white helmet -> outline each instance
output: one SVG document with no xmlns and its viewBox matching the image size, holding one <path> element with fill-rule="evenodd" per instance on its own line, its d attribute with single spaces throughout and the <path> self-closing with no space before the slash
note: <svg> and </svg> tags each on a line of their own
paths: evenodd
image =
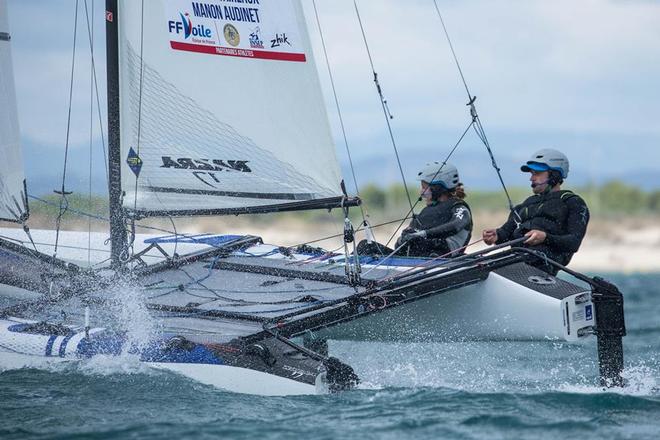
<svg viewBox="0 0 660 440">
<path fill-rule="evenodd" d="M 527 164 L 521 166 L 521 171 L 525 172 L 536 171 L 547 171 L 552 170 L 559 171 L 564 179 L 567 178 L 569 171 L 569 160 L 564 154 L 557 150 L 553 149 L 543 149 L 534 153 L 526 163 Z"/>
<path fill-rule="evenodd" d="M 460 180 L 457 168 L 450 163 L 428 162 L 417 175 L 417 180 L 425 182 L 430 185 L 440 185 L 447 190 L 452 190 L 457 187 L 460 182 Z"/>
</svg>

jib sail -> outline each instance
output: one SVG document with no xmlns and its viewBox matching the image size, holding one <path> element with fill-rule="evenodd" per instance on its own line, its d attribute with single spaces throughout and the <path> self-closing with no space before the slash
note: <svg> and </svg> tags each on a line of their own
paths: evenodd
<svg viewBox="0 0 660 440">
<path fill-rule="evenodd" d="M 24 172 L 21 150 L 13 70 L 11 52 L 11 35 L 9 31 L 9 24 L 6 0 L 0 0 L 0 220 L 13 221 L 20 221 L 25 219 L 28 211 L 25 191 Z"/>
<path fill-rule="evenodd" d="M 120 126 L 121 136 L 123 207 L 139 215 L 181 215 L 259 212 L 337 205 L 341 195 L 339 168 L 300 0 L 221 1 L 201 2 L 178 0 L 140 2 L 125 0 L 119 3 Z"/>
</svg>

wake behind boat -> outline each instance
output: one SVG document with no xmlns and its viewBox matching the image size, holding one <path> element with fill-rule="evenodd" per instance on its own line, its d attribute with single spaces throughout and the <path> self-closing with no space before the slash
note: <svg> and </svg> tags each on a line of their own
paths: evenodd
<svg viewBox="0 0 660 440">
<path fill-rule="evenodd" d="M 7 301 L 0 314 L 0 359 L 14 364 L 35 357 L 62 361 L 131 352 L 153 367 L 169 369 L 227 390 L 264 394 L 293 394 L 350 389 L 360 382 L 351 367 L 328 355 L 326 340 L 423 341 L 487 339 L 559 340 L 576 341 L 597 335 L 602 378 L 609 384 L 620 385 L 623 365 L 621 338 L 625 333 L 621 295 L 613 285 L 572 272 L 529 249 L 509 248 L 514 242 L 453 259 L 358 256 L 348 208 L 361 204 L 358 198 L 350 197 L 341 178 L 301 4 L 297 0 L 262 2 L 236 20 L 184 0 L 143 2 L 108 0 L 106 10 L 107 39 L 110 241 L 99 235 L 87 264 L 78 244 L 69 256 L 67 241 L 84 241 L 77 233 L 29 231 L 27 192 L 22 173 L 7 23 L 1 21 L 0 62 L 8 107 L 4 108 L 0 147 L 6 155 L 0 189 L 0 218 L 22 224 L 28 239 L 5 232 L 0 240 L 0 295 Z M 279 212 L 310 209 L 341 209 L 344 216 L 344 252 L 337 253 L 304 245 L 292 248 L 266 244 L 257 236 L 215 235 L 142 236 L 135 232 L 144 218 Z M 136 290 L 155 325 L 154 333 L 134 342 L 116 322 L 117 290 Z M 575 283 L 554 277 L 534 267 L 541 260 L 574 277 Z M 65 178 L 60 186 L 60 217 L 67 211 Z M 6 17 L 6 0 L 0 0 L 0 15 Z M 259 17 L 257 26 L 245 17 Z M 385 111 L 386 103 L 374 74 Z"/>
</svg>

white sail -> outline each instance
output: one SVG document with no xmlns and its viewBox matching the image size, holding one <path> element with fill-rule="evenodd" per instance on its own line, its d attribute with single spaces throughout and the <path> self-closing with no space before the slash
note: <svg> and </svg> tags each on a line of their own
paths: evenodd
<svg viewBox="0 0 660 440">
<path fill-rule="evenodd" d="M 23 220 L 27 214 L 28 209 L 24 189 L 24 171 L 21 150 L 13 70 L 10 45 L 11 37 L 9 30 L 9 21 L 6 0 L 0 0 L 0 220 L 19 221 Z"/>
<path fill-rule="evenodd" d="M 193 2 L 183 0 L 141 1 L 125 0 L 119 3 L 120 124 L 122 153 L 122 187 L 125 192 L 123 207 L 145 215 L 268 211 L 290 209 L 341 196 L 339 167 L 300 0 L 262 0 Z"/>
</svg>

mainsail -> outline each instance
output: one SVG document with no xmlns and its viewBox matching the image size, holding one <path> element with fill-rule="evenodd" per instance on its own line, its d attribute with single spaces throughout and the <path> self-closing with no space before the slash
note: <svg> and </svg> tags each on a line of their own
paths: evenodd
<svg viewBox="0 0 660 440">
<path fill-rule="evenodd" d="M 10 45 L 11 37 L 9 31 L 9 24 L 6 0 L 0 0 L 0 220 L 13 221 L 23 221 L 27 215 L 28 210 L 25 191 L 25 182 L 20 140 L 12 62 Z"/>
<path fill-rule="evenodd" d="M 220 0 L 205 3 L 182 0 L 139 1 L 121 0 L 119 4 L 119 82 L 123 208 L 139 216 L 160 215 L 217 214 L 237 212 L 262 212 L 318 206 L 324 202 L 337 205 L 342 195 L 340 172 L 300 0 L 256 0 L 240 2 Z"/>
</svg>

